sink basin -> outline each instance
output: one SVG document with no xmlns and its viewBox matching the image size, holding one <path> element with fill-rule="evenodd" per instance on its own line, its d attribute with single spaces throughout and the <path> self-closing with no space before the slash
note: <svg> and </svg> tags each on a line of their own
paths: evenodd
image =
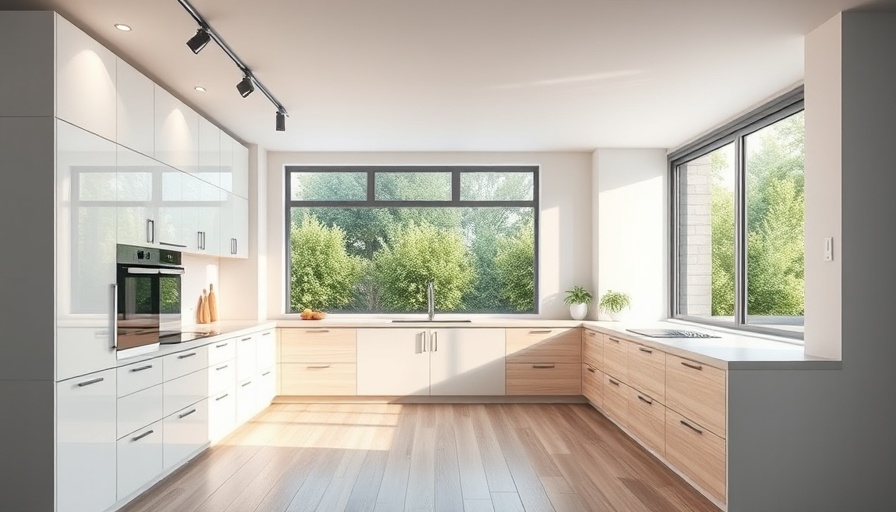
<svg viewBox="0 0 896 512">
<path fill-rule="evenodd" d="M 390 322 L 397 323 L 469 323 L 472 321 L 469 319 L 435 319 L 431 320 L 427 319 L 394 319 Z"/>
</svg>

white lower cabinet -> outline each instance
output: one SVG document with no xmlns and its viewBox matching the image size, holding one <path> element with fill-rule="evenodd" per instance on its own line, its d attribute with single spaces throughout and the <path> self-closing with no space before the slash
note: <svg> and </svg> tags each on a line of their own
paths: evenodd
<svg viewBox="0 0 896 512">
<path fill-rule="evenodd" d="M 428 338 L 426 329 L 358 329 L 357 334 L 357 394 L 363 396 L 389 396 L 428 395 L 430 387 L 430 372 L 429 355 L 427 347 Z"/>
<path fill-rule="evenodd" d="M 257 400 L 257 406 L 258 412 L 270 405 L 273 399 L 277 394 L 277 380 L 275 371 L 276 365 L 260 372 L 258 377 Z"/>
<path fill-rule="evenodd" d="M 258 396 L 258 386 L 255 378 L 251 378 L 237 384 L 236 393 L 237 391 L 236 404 L 236 418 L 237 424 L 241 424 L 249 420 L 257 412 Z"/>
<path fill-rule="evenodd" d="M 116 369 L 110 369 L 56 383 L 57 418 L 56 439 L 56 500 L 58 512 L 91 512 L 105 510 L 116 502 Z"/>
<path fill-rule="evenodd" d="M 136 392 L 118 399 L 117 412 L 117 424 L 118 438 L 121 438 L 163 417 L 163 386 L 159 384 Z"/>
<path fill-rule="evenodd" d="M 235 428 L 236 424 L 236 390 L 232 387 L 209 397 L 208 402 L 209 415 L 208 426 L 208 433 L 210 441 L 214 443 L 223 438 Z"/>
<path fill-rule="evenodd" d="M 204 399 L 192 405 L 176 412 L 166 417 L 163 423 L 163 435 L 164 447 L 163 454 L 164 470 L 169 470 L 202 448 L 209 440 L 209 414 L 208 399 Z"/>
<path fill-rule="evenodd" d="M 163 457 L 163 421 L 157 421 L 120 439 L 117 444 L 117 498 L 121 500 L 129 496 L 156 478 L 164 470 Z"/>
<path fill-rule="evenodd" d="M 167 416 L 177 411 L 192 405 L 208 396 L 208 369 L 204 368 L 200 370 L 165 382 L 164 385 L 164 416 Z"/>
</svg>

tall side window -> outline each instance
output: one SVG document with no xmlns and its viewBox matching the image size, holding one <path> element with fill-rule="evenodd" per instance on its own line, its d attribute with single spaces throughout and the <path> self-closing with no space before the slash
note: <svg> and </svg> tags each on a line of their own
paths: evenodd
<svg viewBox="0 0 896 512">
<path fill-rule="evenodd" d="M 673 177 L 673 317 L 797 338 L 802 338 L 804 307 L 804 122 L 802 90 L 797 90 L 670 156 L 670 166 Z"/>
<path fill-rule="evenodd" d="M 288 313 L 300 312 L 307 308 L 354 314 L 383 313 L 421 313 L 427 310 L 427 285 L 434 284 L 436 311 L 448 313 L 488 313 L 513 314 L 537 312 L 537 279 L 538 167 L 497 166 L 443 167 L 287 166 L 286 171 L 286 217 Z"/>
</svg>

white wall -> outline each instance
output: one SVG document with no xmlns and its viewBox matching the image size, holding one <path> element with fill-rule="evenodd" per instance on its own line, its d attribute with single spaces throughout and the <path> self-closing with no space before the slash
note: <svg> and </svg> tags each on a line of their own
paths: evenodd
<svg viewBox="0 0 896 512">
<path fill-rule="evenodd" d="M 284 238 L 285 230 L 284 165 L 472 165 L 479 164 L 536 165 L 540 167 L 541 206 L 539 240 L 539 286 L 540 318 L 569 319 L 568 307 L 563 303 L 564 291 L 576 284 L 587 286 L 591 283 L 591 217 L 591 154 L 584 152 L 525 153 L 321 153 L 269 152 L 268 157 L 268 206 L 267 211 L 268 296 L 268 318 L 282 318 L 285 307 L 285 255 Z"/>
<path fill-rule="evenodd" d="M 592 187 L 596 202 L 593 214 L 593 247 L 594 289 L 598 291 L 597 298 L 609 289 L 628 293 L 632 298 L 632 306 L 625 319 L 659 320 L 667 318 L 669 307 L 669 205 L 668 192 L 669 182 L 666 149 L 599 149 L 592 154 Z M 593 318 L 597 311 L 596 306 L 591 313 Z"/>
</svg>

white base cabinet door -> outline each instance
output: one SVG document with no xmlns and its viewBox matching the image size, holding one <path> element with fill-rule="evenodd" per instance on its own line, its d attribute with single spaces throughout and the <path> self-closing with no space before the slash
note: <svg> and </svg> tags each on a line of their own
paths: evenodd
<svg viewBox="0 0 896 512">
<path fill-rule="evenodd" d="M 255 377 L 241 382 L 237 384 L 236 418 L 237 424 L 243 424 L 255 415 L 258 411 L 257 404 L 258 387 Z"/>
<path fill-rule="evenodd" d="M 427 346 L 427 331 L 423 329 L 358 329 L 357 334 L 357 394 L 363 396 L 385 396 L 430 395 L 430 358 Z"/>
<path fill-rule="evenodd" d="M 116 369 L 111 369 L 56 383 L 57 417 L 57 474 L 56 495 L 58 512 L 89 512 L 105 510 L 116 502 Z"/>
<path fill-rule="evenodd" d="M 117 500 L 125 499 L 158 476 L 163 470 L 163 421 L 158 421 L 142 429 L 136 431 L 119 440 L 117 446 Z"/>
<path fill-rule="evenodd" d="M 165 418 L 163 424 L 163 440 L 164 446 L 163 455 L 164 469 L 168 470 L 183 461 L 203 447 L 209 440 L 209 418 L 208 399 L 204 399 Z"/>
<path fill-rule="evenodd" d="M 505 395 L 505 329 L 453 329 L 432 330 L 429 334 L 430 366 L 430 394 L 446 396 L 459 395 Z"/>
<path fill-rule="evenodd" d="M 209 439 L 213 444 L 228 435 L 235 428 L 236 422 L 236 394 L 235 389 L 231 387 L 225 391 L 216 394 L 209 397 L 208 403 L 209 411 Z"/>
</svg>

